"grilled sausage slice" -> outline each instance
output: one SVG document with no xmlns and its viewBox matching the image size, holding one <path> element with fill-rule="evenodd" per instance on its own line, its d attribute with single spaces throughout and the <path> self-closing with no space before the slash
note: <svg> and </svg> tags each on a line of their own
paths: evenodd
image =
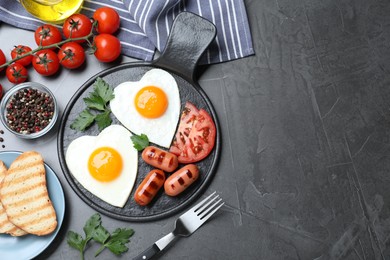
<svg viewBox="0 0 390 260">
<path fill-rule="evenodd" d="M 135 193 L 134 198 L 137 204 L 144 206 L 148 205 L 153 199 L 159 190 L 163 185 L 165 181 L 165 173 L 161 170 L 157 169 L 153 169 L 155 170 L 150 171 L 142 182 L 137 189 Z"/>
<path fill-rule="evenodd" d="M 199 171 L 198 167 L 194 164 L 189 164 L 181 168 L 174 173 L 166 180 L 164 185 L 165 193 L 170 196 L 177 196 L 198 179 L 199 175 Z"/>
<path fill-rule="evenodd" d="M 166 172 L 173 172 L 178 166 L 178 159 L 176 155 L 167 151 L 165 151 L 153 146 L 148 146 L 143 150 L 142 155 L 142 159 L 147 163 L 153 166 L 154 167 L 164 170 Z"/>
</svg>

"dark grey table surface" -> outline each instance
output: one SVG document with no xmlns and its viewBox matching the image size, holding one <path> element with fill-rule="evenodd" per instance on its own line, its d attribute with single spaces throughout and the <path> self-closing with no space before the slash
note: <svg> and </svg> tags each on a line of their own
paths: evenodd
<svg viewBox="0 0 390 260">
<path fill-rule="evenodd" d="M 256 56 L 209 66 L 198 79 L 215 107 L 221 124 L 223 146 L 220 164 L 214 179 L 201 198 L 216 190 L 226 203 L 217 215 L 190 237 L 179 240 L 160 255 L 162 259 L 390 259 L 390 101 L 390 2 L 375 0 L 339 1 L 333 0 L 246 0 Z M 95 212 L 76 195 L 65 180 L 59 165 L 55 132 L 36 141 L 19 140 L 5 132 L 5 150 L 20 150 L 35 149 L 40 151 L 59 176 L 66 194 L 66 215 L 61 231 L 50 247 L 40 255 L 38 259 L 78 259 L 78 252 L 66 245 L 67 230 L 81 231 L 86 219 Z M 114 64 L 98 64 L 93 57 L 89 57 L 85 68 L 80 71 L 62 71 L 56 77 L 44 78 L 30 70 L 30 80 L 47 84 L 56 94 L 62 111 L 77 88 L 93 75 Z M 128 251 L 122 258 L 131 259 L 161 237 L 171 231 L 177 215 L 158 221 L 143 223 L 122 222 L 103 216 L 103 222 L 109 230 L 125 226 L 135 229 Z M 0 48 L 8 52 L 16 44 L 34 44 L 32 34 L 0 23 Z M 116 257 L 106 250 L 97 259 L 112 259 Z M 1 73 L 0 82 L 8 90 L 11 86 Z M 86 259 L 92 259 L 96 245 L 86 252 Z M 125 57 L 121 62 L 134 61 Z"/>
</svg>

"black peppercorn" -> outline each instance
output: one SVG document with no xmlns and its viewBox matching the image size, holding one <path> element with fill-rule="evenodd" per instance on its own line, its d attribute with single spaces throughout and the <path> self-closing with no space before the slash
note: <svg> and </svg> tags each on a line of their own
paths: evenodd
<svg viewBox="0 0 390 260">
<path fill-rule="evenodd" d="M 19 133 L 24 134 L 36 133 L 40 131 L 46 127 L 50 122 L 53 116 L 54 112 L 54 102 L 52 98 L 46 93 L 40 91 L 36 89 L 29 88 L 25 88 L 16 92 L 10 100 L 6 107 L 6 116 L 7 122 L 10 128 L 15 131 Z"/>
</svg>

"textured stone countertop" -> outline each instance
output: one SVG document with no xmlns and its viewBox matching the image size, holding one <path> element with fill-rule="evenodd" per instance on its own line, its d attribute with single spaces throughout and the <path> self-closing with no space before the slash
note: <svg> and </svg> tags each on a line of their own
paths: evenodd
<svg viewBox="0 0 390 260">
<path fill-rule="evenodd" d="M 190 237 L 181 239 L 159 255 L 159 259 L 266 259 L 390 259 L 390 76 L 390 2 L 375 0 L 339 1 L 335 0 L 246 0 L 246 4 L 256 55 L 242 59 L 202 68 L 198 81 L 214 105 L 220 122 L 222 138 L 222 151 L 217 173 L 200 199 L 216 190 L 225 202 L 225 206 L 213 218 Z M 35 141 L 17 139 L 6 132 L 3 136 L 6 150 L 20 150 L 35 149 L 41 152 L 57 174 L 65 190 L 66 202 L 66 215 L 61 231 L 50 247 L 41 254 L 37 259 L 78 259 L 78 252 L 66 245 L 67 230 L 81 231 L 86 219 L 95 212 L 74 193 L 61 173 L 57 152 L 56 133 L 51 134 Z M 130 259 L 172 230 L 174 221 L 181 213 L 164 219 L 145 223 L 125 222 L 102 216 L 104 225 L 110 230 L 128 225 L 135 230 L 128 251 L 122 258 Z M 30 80 L 50 85 L 58 99 L 62 112 L 76 89 L 95 74 L 113 65 L 100 64 L 89 56 L 86 67 L 79 71 L 62 70 L 57 77 L 44 78 L 31 71 Z M 16 44 L 34 44 L 32 33 L 13 28 L 3 23 L 0 27 L 0 48 L 8 52 Z M 112 254 L 106 250 L 96 259 L 113 259 Z M 11 86 L 1 73 L 0 82 L 8 90 Z M 95 245 L 86 254 L 86 259 L 93 259 Z M 134 61 L 125 57 L 121 62 Z"/>
</svg>

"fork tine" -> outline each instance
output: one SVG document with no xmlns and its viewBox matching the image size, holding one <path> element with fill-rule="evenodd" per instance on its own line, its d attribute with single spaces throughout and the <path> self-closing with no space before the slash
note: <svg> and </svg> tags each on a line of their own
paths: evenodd
<svg viewBox="0 0 390 260">
<path fill-rule="evenodd" d="M 191 211 L 195 212 L 207 202 L 212 196 L 216 194 L 216 191 L 215 191 L 203 200 L 194 206 L 185 213 L 182 215 L 184 215 L 189 212 Z"/>
<path fill-rule="evenodd" d="M 205 222 L 208 219 L 213 215 L 214 215 L 214 213 L 224 205 L 224 202 L 220 203 L 222 200 L 223 199 L 219 199 L 207 212 L 200 217 L 201 221 Z"/>
<path fill-rule="evenodd" d="M 196 215 L 198 215 L 202 213 L 206 208 L 208 208 L 211 203 L 213 203 L 213 201 L 219 198 L 219 195 L 215 192 L 213 193 L 200 203 L 199 203 L 197 208 L 193 210 L 198 214 Z M 215 195 L 217 196 L 214 196 Z"/>
<path fill-rule="evenodd" d="M 205 212 L 208 211 L 212 208 L 220 201 L 222 200 L 218 197 L 220 196 L 216 196 L 196 212 L 195 212 L 197 215 L 198 216 L 204 215 Z"/>
</svg>

